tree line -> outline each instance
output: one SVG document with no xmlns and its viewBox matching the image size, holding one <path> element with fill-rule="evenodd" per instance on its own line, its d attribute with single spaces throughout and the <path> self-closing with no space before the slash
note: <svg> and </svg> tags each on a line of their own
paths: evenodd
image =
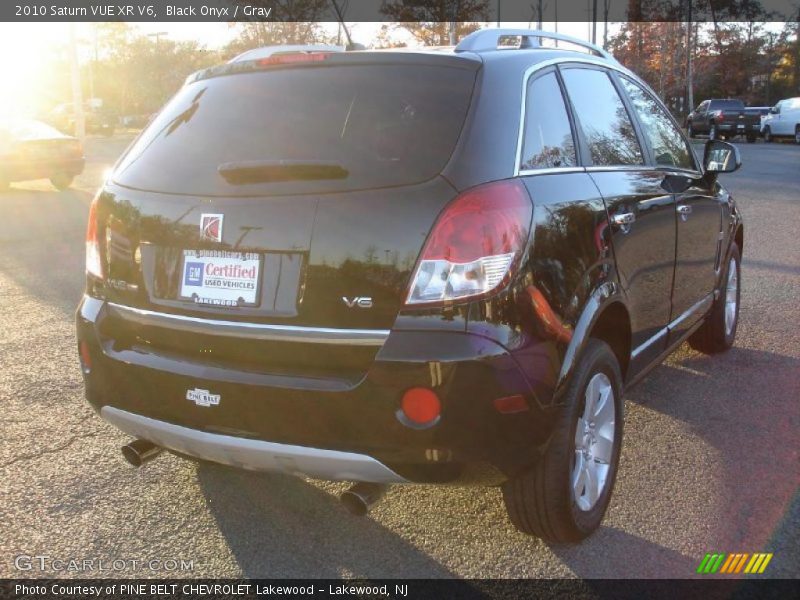
<svg viewBox="0 0 800 600">
<path fill-rule="evenodd" d="M 793 22 L 776 25 L 756 20 L 732 22 L 628 22 L 611 28 L 617 30 L 605 43 L 618 60 L 648 82 L 679 117 L 689 111 L 687 72 L 691 63 L 694 105 L 706 98 L 737 97 L 752 105 L 771 105 L 781 98 L 800 95 L 800 24 Z M 149 114 L 156 111 L 181 86 L 187 74 L 227 60 L 248 49 L 274 44 L 347 43 L 344 27 L 314 21 L 327 6 L 327 0 L 294 1 L 295 21 L 230 24 L 233 39 L 222 48 L 210 49 L 198 41 L 177 41 L 161 35 L 146 35 L 128 23 L 98 23 L 81 42 L 81 74 L 84 97 L 102 98 L 105 107 L 120 115 Z M 374 39 L 357 39 L 370 49 L 405 45 L 404 37 L 422 45 L 445 45 L 487 25 L 487 0 L 462 0 L 456 22 L 446 20 L 454 16 L 443 8 L 446 2 L 431 1 L 411 4 L 397 0 L 383 2 L 382 11 L 392 21 L 383 24 Z M 65 51 L 49 64 L 41 101 L 43 108 L 70 100 L 69 70 Z M 350 24 L 351 29 L 358 31 L 358 24 Z M 346 10 L 346 0 L 338 2 Z"/>
</svg>

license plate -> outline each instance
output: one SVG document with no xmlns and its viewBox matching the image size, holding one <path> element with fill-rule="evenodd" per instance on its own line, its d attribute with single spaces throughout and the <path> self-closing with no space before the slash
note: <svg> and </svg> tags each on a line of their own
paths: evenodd
<svg viewBox="0 0 800 600">
<path fill-rule="evenodd" d="M 180 297 L 198 304 L 233 307 L 242 306 L 257 306 L 259 302 L 261 259 L 259 254 L 208 250 L 184 250 Z"/>
<path fill-rule="evenodd" d="M 739 124 L 738 127 L 738 129 L 744 129 L 745 127 L 745 125 L 743 124 Z"/>
</svg>

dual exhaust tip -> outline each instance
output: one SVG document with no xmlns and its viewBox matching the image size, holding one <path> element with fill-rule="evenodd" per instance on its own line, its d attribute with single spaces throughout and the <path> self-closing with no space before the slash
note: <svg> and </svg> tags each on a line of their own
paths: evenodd
<svg viewBox="0 0 800 600">
<path fill-rule="evenodd" d="M 357 482 L 340 496 L 340 501 L 347 511 L 356 516 L 365 516 L 370 508 L 382 498 L 388 486 L 384 484 L 365 482 Z M 136 439 L 121 448 L 123 456 L 128 463 L 137 468 L 154 459 L 162 453 L 163 448 L 143 439 Z"/>
</svg>

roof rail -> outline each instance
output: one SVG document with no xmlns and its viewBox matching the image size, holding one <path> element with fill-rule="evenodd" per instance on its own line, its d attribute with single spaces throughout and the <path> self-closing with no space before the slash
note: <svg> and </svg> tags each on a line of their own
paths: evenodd
<svg viewBox="0 0 800 600">
<path fill-rule="evenodd" d="M 521 37 L 521 42 L 519 48 L 524 49 L 537 48 L 541 47 L 541 39 L 550 39 L 562 41 L 583 47 L 602 57 L 616 62 L 615 58 L 603 48 L 577 38 L 557 33 L 553 33 L 539 30 L 494 28 L 496 29 L 483 29 L 472 33 L 465 37 L 455 48 L 455 52 L 471 52 L 478 53 L 497 50 L 500 39 L 506 37 Z"/>
<path fill-rule="evenodd" d="M 301 53 L 326 52 L 344 52 L 346 47 L 333 45 L 317 44 L 312 44 L 308 45 L 284 45 L 268 46 L 249 50 L 231 59 L 228 63 L 233 63 L 242 61 L 262 59 L 277 55 Z"/>
</svg>

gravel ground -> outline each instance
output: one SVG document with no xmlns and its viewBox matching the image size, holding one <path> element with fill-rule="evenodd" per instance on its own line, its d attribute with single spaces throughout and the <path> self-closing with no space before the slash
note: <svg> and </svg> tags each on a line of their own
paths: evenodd
<svg viewBox="0 0 800 600">
<path fill-rule="evenodd" d="M 0 422 L 0 576 L 92 576 L 95 572 L 19 571 L 14 566 L 17 555 L 46 555 L 56 559 L 103 559 L 105 567 L 125 567 L 100 573 L 105 576 L 398 577 L 691 577 L 705 552 L 775 552 L 765 577 L 800 576 L 800 467 L 797 432 L 800 427 L 800 242 L 800 145 L 741 145 L 745 168 L 722 179 L 739 201 L 746 223 L 741 320 L 736 347 L 724 355 L 706 358 L 684 345 L 626 396 L 627 424 L 620 472 L 613 502 L 601 531 L 579 546 L 550 546 L 516 532 L 505 515 L 498 489 L 443 487 L 394 487 L 366 519 L 349 516 L 337 503 L 343 486 L 192 463 L 167 455 L 137 471 L 127 465 L 117 451 L 127 438 L 97 417 L 84 401 L 74 339 L 73 313 L 83 289 L 83 234 L 91 193 L 130 138 L 90 139 L 88 168 L 70 193 L 56 193 L 46 181 L 18 184 L 0 198 L 4 226 L 0 232 L 0 402 L 3 412 Z M 135 569 L 130 561 L 192 560 L 191 570 Z"/>
</svg>

